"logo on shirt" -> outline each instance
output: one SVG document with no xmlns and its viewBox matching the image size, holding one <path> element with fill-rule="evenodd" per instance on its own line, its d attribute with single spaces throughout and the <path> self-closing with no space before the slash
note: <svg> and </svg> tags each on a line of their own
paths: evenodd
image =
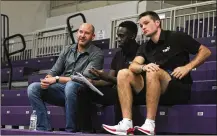
<svg viewBox="0 0 217 136">
<path fill-rule="evenodd" d="M 167 46 L 169 47 L 165 47 L 167 48 L 162 50 L 164 53 L 169 51 L 170 50 L 170 46 Z"/>
</svg>

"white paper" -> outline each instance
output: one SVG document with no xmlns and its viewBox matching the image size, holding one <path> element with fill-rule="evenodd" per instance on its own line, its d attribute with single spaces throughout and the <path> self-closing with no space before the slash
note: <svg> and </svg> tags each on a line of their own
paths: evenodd
<svg viewBox="0 0 217 136">
<path fill-rule="evenodd" d="M 96 39 L 98 40 L 105 39 L 105 31 L 104 30 L 100 30 L 97 32 Z"/>
<path fill-rule="evenodd" d="M 78 74 L 74 76 L 75 79 L 80 81 L 84 83 L 92 90 L 96 92 L 100 95 L 103 96 L 104 94 L 99 90 L 91 83 L 80 73 L 78 72 L 75 73 Z"/>
</svg>

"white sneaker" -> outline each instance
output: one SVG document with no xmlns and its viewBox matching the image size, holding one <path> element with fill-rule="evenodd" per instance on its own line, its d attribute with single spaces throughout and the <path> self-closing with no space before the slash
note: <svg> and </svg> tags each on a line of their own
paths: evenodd
<svg viewBox="0 0 217 136">
<path fill-rule="evenodd" d="M 117 135 L 129 135 L 127 134 L 132 135 L 134 134 L 134 129 L 132 125 L 128 125 L 123 123 L 123 121 L 121 121 L 117 124 L 119 125 L 111 126 L 103 124 L 102 127 L 107 131 L 110 133 Z"/>
<path fill-rule="evenodd" d="M 147 135 L 155 135 L 155 128 L 150 124 L 146 124 L 144 123 L 141 127 L 137 126 L 136 126 L 133 128 Z"/>
</svg>

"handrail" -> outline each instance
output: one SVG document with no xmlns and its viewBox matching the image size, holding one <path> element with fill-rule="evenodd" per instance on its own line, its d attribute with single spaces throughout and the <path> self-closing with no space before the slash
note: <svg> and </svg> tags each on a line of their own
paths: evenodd
<svg viewBox="0 0 217 136">
<path fill-rule="evenodd" d="M 11 89 L 11 85 L 13 73 L 13 69 L 11 61 L 10 56 L 20 52 L 24 51 L 26 47 L 25 39 L 24 39 L 23 35 L 19 34 L 15 34 L 15 35 L 10 36 L 4 39 L 3 44 L 6 55 L 6 56 L 8 62 L 9 68 L 10 66 L 9 80 L 9 84 L 8 88 L 9 90 Z M 19 50 L 9 53 L 9 52 L 7 48 L 7 44 L 5 43 L 9 42 L 10 38 L 11 39 L 15 37 L 20 37 L 23 44 L 23 48 Z"/>
<path fill-rule="evenodd" d="M 3 23 L 2 21 L 2 26 L 0 27 L 3 27 L 1 31 L 3 32 L 1 33 L 3 33 L 1 38 L 4 38 L 1 40 L 3 40 L 7 37 L 9 37 L 9 17 L 7 15 L 3 14 L 1 14 L 2 19 Z M 1 54 L 3 55 L 2 58 L 5 62 L 5 53 Z M 7 43 L 8 45 L 10 44 L 8 43 Z"/>
<path fill-rule="evenodd" d="M 73 17 L 81 16 L 81 17 L 83 21 L 83 23 L 86 23 L 86 19 L 84 15 L 85 14 L 79 13 L 72 15 L 68 17 L 66 21 L 67 21 L 66 24 L 67 22 L 67 26 L 68 32 L 72 41 L 72 45 L 73 44 L 75 43 L 75 39 L 74 38 L 73 33 L 77 32 L 78 29 L 77 29 L 73 31 L 70 29 L 74 26 L 70 25 L 70 19 L 75 18 Z"/>
</svg>

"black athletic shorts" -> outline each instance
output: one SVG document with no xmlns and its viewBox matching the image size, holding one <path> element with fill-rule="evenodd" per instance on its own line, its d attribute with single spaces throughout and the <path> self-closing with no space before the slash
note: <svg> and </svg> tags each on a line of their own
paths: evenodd
<svg viewBox="0 0 217 136">
<path fill-rule="evenodd" d="M 167 89 L 166 89 L 165 93 L 160 96 L 159 105 L 171 105 L 186 104 L 190 101 L 191 93 L 191 84 L 183 84 L 181 81 L 174 78 L 172 78 L 168 85 Z M 141 105 L 146 104 L 146 86 L 144 86 L 144 88 L 141 92 L 137 94 L 134 91 L 134 104 L 137 105 Z M 145 79 L 145 75 L 143 75 L 144 81 Z"/>
</svg>

